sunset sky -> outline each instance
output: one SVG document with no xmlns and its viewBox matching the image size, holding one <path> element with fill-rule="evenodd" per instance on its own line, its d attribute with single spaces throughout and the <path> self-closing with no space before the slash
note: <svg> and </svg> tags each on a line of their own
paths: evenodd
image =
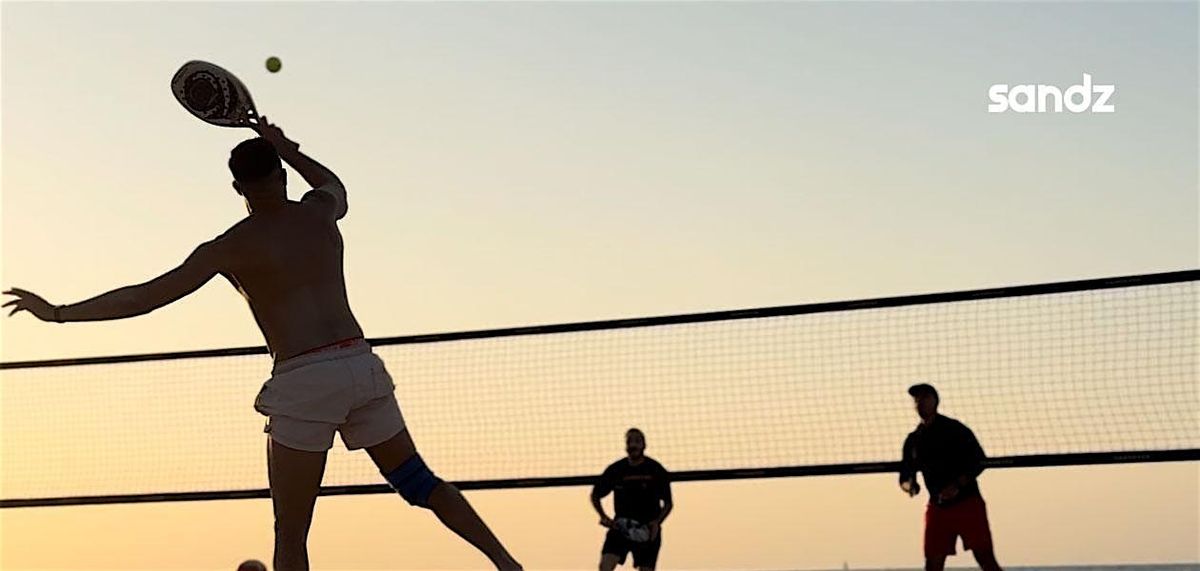
<svg viewBox="0 0 1200 571">
<path fill-rule="evenodd" d="M 188 59 L 212 60 L 239 75 L 267 116 L 346 183 L 351 211 L 342 224 L 351 305 L 370 337 L 803 303 L 1190 269 L 1200 266 L 1198 11 L 1195 2 L 402 3 L 398 2 L 4 2 L 0 8 L 0 286 L 27 288 L 63 304 L 159 275 L 246 214 L 225 165 L 230 148 L 252 133 L 209 126 L 188 115 L 169 94 L 169 78 Z M 250 406 L 269 364 L 254 360 L 160 363 L 139 369 L 61 368 L 36 387 L 22 371 L 0 379 L 3 459 L 38 457 L 51 481 L 86 488 L 89 464 L 124 483 L 151 481 L 162 457 L 237 471 L 213 477 L 263 485 L 261 420 Z M 675 513 L 665 526 L 661 569 L 781 569 L 919 565 L 922 503 L 899 494 L 892 475 L 677 484 Z M 982 476 L 1000 562 L 1007 564 L 1200 562 L 1200 465 L 1192 464 L 993 470 Z M 270 558 L 270 501 L 0 510 L 0 568 L 7 569 L 232 569 L 246 557 Z M 239 294 L 216 279 L 188 298 L 153 314 L 118 323 L 54 325 L 23 315 L 0 322 L 0 358 L 5 361 L 258 345 L 263 342 Z M 472 550 L 395 496 L 322 498 L 309 545 L 315 569 L 470 569 L 484 563 Z M 544 490 L 471 492 L 468 497 L 529 569 L 593 569 L 603 539 L 582 487 Z M 1116 88 L 1116 114 L 988 114 L 987 90 L 992 83 L 1074 85 L 1086 74 Z M 437 421 L 450 404 L 418 406 L 419 399 L 459 390 L 397 376 L 399 391 L 411 390 L 413 435 L 454 470 L 493 437 L 478 425 Z M 728 406 L 716 418 L 690 414 L 687 400 L 661 405 L 679 420 L 646 426 L 651 456 L 692 464 L 688 438 L 763 429 Z M 998 432 L 1010 410 L 964 401 L 996 378 L 945 378 L 947 408 L 1000 448 L 1033 436 Z M 896 449 L 915 420 L 903 391 L 912 367 L 839 390 L 896 389 L 870 406 L 883 449 Z M 611 449 L 587 449 L 597 472 L 622 454 L 621 430 L 641 418 L 632 413 L 512 432 L 532 449 L 569 442 L 572 430 L 612 431 Z M 590 384 L 574 398 L 534 403 L 567 416 L 610 394 Z M 192 452 L 171 446 L 219 433 L 218 446 Z M 478 392 L 490 370 L 455 361 Z M 831 427 L 812 422 L 790 438 L 823 440 Z M 515 359 L 496 384 L 534 379 Z M 160 419 L 180 398 L 196 404 L 191 416 Z M 338 459 L 356 475 L 370 472 L 363 457 Z M 388 358 L 394 373 L 413 361 L 398 352 Z M 276 75 L 262 65 L 273 54 L 283 61 Z M 1198 441 L 1200 417 L 1180 439 Z M 104 448 L 79 442 L 84 427 Z M 27 461 L 5 474 L 37 472 Z M 763 381 L 774 397 L 793 394 Z M 306 189 L 291 175 L 293 199 Z"/>
</svg>

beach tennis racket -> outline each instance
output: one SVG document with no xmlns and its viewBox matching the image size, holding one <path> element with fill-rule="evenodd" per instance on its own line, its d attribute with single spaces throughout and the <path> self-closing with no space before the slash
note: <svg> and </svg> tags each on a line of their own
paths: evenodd
<svg viewBox="0 0 1200 571">
<path fill-rule="evenodd" d="M 243 83 L 227 70 L 209 62 L 194 60 L 186 63 L 176 72 L 171 81 L 172 93 L 184 108 L 198 118 L 210 124 L 226 127 L 245 127 L 257 130 L 259 116 L 249 92 Z"/>
<path fill-rule="evenodd" d="M 639 543 L 650 541 L 650 531 L 648 527 L 634 520 L 625 518 L 617 518 L 614 522 L 614 528 L 629 541 Z"/>
</svg>

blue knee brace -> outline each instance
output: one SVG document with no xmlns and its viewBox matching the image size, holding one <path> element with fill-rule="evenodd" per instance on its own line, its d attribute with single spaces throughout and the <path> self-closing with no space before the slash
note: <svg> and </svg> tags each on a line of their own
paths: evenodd
<svg viewBox="0 0 1200 571">
<path fill-rule="evenodd" d="M 414 454 L 411 458 L 390 473 L 383 474 L 385 478 L 391 486 L 395 490 L 411 505 L 428 509 L 428 499 L 433 490 L 441 481 L 430 470 L 418 454 Z"/>
</svg>

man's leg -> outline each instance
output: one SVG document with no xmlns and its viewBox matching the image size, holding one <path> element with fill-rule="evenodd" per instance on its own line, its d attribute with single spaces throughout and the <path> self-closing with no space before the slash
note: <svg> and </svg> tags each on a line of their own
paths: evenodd
<svg viewBox="0 0 1200 571">
<path fill-rule="evenodd" d="M 954 514 L 946 508 L 940 508 L 930 504 L 926 508 L 923 544 L 923 550 L 925 557 L 925 571 L 943 571 L 946 558 L 956 552 L 955 546 L 958 538 L 958 534 L 955 528 Z"/>
<path fill-rule="evenodd" d="M 662 538 L 660 533 L 654 541 L 637 544 L 636 543 L 632 551 L 633 557 L 633 562 L 638 571 L 654 571 L 661 548 L 661 544 Z"/>
<path fill-rule="evenodd" d="M 974 556 L 982 571 L 1001 571 L 1001 568 L 996 559 L 993 551 L 990 547 L 985 549 L 977 549 L 973 550 Z"/>
<path fill-rule="evenodd" d="M 604 542 L 601 548 L 601 558 L 599 567 L 600 571 L 613 571 L 616 567 L 624 564 L 630 551 L 630 545 L 625 539 L 623 535 L 611 527 L 606 533 Z"/>
<path fill-rule="evenodd" d="M 276 571 L 307 571 L 309 567 L 306 543 L 316 501 L 326 462 L 326 453 L 303 451 L 286 447 L 272 439 L 268 439 L 268 473 L 275 518 L 275 541 L 273 567 Z"/>
<path fill-rule="evenodd" d="M 481 551 L 499 570 L 517 570 L 522 568 L 507 551 L 462 495 L 457 488 L 447 482 L 436 482 L 422 506 L 432 510 L 443 524 Z M 367 448 L 368 453 L 381 472 L 386 475 L 404 469 L 416 456 L 416 449 L 407 430 L 403 430 L 387 441 Z M 420 478 L 421 474 L 414 474 L 413 478 Z M 403 495 L 407 490 L 396 490 Z"/>
<path fill-rule="evenodd" d="M 599 566 L 599 571 L 613 571 L 620 562 L 620 557 L 614 554 L 608 553 L 602 554 Z"/>
<path fill-rule="evenodd" d="M 967 500 L 963 504 L 963 519 L 961 523 L 964 547 L 971 550 L 975 559 L 983 571 L 1002 571 L 995 557 L 992 537 L 986 511 L 986 504 L 981 496 Z"/>
</svg>

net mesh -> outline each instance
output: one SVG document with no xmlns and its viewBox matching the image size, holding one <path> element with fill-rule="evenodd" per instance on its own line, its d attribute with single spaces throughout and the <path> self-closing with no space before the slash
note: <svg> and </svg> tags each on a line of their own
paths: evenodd
<svg viewBox="0 0 1200 571">
<path fill-rule="evenodd" d="M 903 438 L 917 422 L 905 387 L 920 380 L 934 383 L 942 394 L 942 412 L 969 424 L 990 456 L 1200 448 L 1198 282 L 1179 283 L 984 300 L 622 329 L 377 346 L 396 381 L 398 398 L 421 453 L 439 475 L 449 481 L 591 475 L 623 454 L 623 431 L 636 425 L 647 433 L 648 454 L 675 471 L 896 461 Z M 266 487 L 264 419 L 251 408 L 271 365 L 267 356 L 247 356 L 2 371 L 0 495 L 5 498 L 234 490 Z M 347 452 L 337 440 L 324 479 L 326 486 L 383 482 L 365 454 Z"/>
</svg>

